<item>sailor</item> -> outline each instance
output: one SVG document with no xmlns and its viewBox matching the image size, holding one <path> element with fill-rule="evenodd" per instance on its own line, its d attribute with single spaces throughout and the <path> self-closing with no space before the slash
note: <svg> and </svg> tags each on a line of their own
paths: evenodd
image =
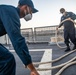
<svg viewBox="0 0 76 75">
<path fill-rule="evenodd" d="M 60 11 L 61 15 L 62 13 L 61 22 L 65 20 L 65 19 L 69 19 L 68 20 L 60 24 L 57 28 L 57 31 L 59 27 L 60 28 L 63 24 L 64 28 L 64 41 L 67 47 L 65 51 L 66 53 L 66 51 L 70 51 L 71 50 L 69 44 L 70 43 L 69 40 L 70 38 L 70 40 L 74 45 L 73 50 L 76 49 L 76 45 L 75 32 L 75 27 L 73 22 L 69 20 L 75 20 L 76 19 L 76 15 L 72 12 L 68 12 L 63 8 L 61 8 Z"/>
</svg>

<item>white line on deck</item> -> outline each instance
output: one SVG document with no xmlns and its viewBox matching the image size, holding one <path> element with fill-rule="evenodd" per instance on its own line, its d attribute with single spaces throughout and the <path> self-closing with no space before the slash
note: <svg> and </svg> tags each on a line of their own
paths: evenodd
<svg viewBox="0 0 76 75">
<path fill-rule="evenodd" d="M 41 60 L 41 62 L 45 62 L 53 60 L 52 59 L 52 48 L 51 50 L 49 49 L 50 50 L 45 50 L 44 54 Z M 51 70 L 47 71 L 39 71 L 40 75 L 51 75 Z M 39 65 L 39 68 L 49 68 L 53 65 L 51 64 L 46 64 L 42 65 Z"/>
<path fill-rule="evenodd" d="M 52 59 L 52 49 L 31 49 L 28 51 L 45 51 L 41 60 L 41 62 L 45 62 L 53 60 Z M 52 75 L 51 72 L 51 70 L 47 71 L 39 71 L 39 74 L 42 75 Z M 49 68 L 53 65 L 51 64 L 46 64 L 42 65 L 39 65 L 39 68 Z M 11 52 L 15 52 L 15 50 L 8 50 Z"/>
<path fill-rule="evenodd" d="M 50 50 L 52 49 L 31 49 L 28 51 L 43 51 Z M 8 50 L 11 52 L 15 52 L 15 50 Z"/>
</svg>

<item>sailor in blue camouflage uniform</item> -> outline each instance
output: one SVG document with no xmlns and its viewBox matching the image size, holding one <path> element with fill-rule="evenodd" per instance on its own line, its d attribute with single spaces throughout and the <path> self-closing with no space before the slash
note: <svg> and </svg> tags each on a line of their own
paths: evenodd
<svg viewBox="0 0 76 75">
<path fill-rule="evenodd" d="M 73 22 L 69 20 L 68 20 L 64 22 L 59 25 L 58 28 L 60 28 L 63 24 L 64 28 L 64 41 L 67 47 L 65 51 L 66 53 L 66 51 L 70 51 L 71 50 L 69 44 L 70 43 L 69 40 L 69 38 L 74 45 L 73 50 L 76 49 L 76 45 L 75 32 L 75 26 Z M 70 19 L 75 20 L 76 19 L 76 15 L 72 12 L 68 12 L 63 8 L 61 8 L 60 11 L 61 15 L 62 13 L 61 22 L 66 19 Z"/>
<path fill-rule="evenodd" d="M 27 21 L 32 19 L 32 14 L 38 12 L 38 10 L 34 8 L 33 2 L 30 0 L 20 0 L 18 6 L 19 7 L 15 7 L 10 5 L 0 5 L 0 36 L 2 36 L 6 34 L 8 34 L 9 37 L 15 50 L 15 51 L 18 55 L 22 61 L 26 68 L 27 67 L 29 70 L 30 68 L 30 75 L 39 75 L 39 73 L 38 73 L 33 65 L 31 57 L 29 53 L 29 51 L 25 41 L 25 39 L 26 38 L 22 37 L 20 30 L 20 24 L 21 26 L 20 22 L 20 18 L 23 18 Z M 0 75 L 15 75 L 16 68 L 16 64 L 15 59 L 12 53 L 6 48 L 1 44 L 0 45 Z"/>
</svg>

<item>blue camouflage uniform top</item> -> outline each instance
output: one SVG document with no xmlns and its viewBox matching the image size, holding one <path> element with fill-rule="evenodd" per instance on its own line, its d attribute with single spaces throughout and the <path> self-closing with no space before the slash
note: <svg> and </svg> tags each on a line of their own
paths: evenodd
<svg viewBox="0 0 76 75">
<path fill-rule="evenodd" d="M 20 30 L 20 14 L 19 16 L 20 12 L 20 9 L 9 5 L 0 5 L 0 36 L 7 34 L 8 34 L 9 37 L 13 45 L 16 52 L 20 58 L 22 60 L 23 64 L 27 66 L 28 64 L 32 63 L 31 57 L 29 53 L 28 48 L 25 42 L 25 38 L 23 37 L 22 36 Z"/>
<path fill-rule="evenodd" d="M 76 28 L 75 27 L 73 23 L 74 22 L 72 22 L 68 20 L 68 21 L 63 22 L 61 25 L 59 25 L 60 28 L 63 24 L 64 26 L 64 31 L 68 30 L 72 30 Z M 61 22 L 66 19 L 68 18 L 72 18 L 70 19 L 75 20 L 76 19 L 76 15 L 72 12 L 66 12 L 66 16 L 63 15 L 61 18 Z"/>
</svg>

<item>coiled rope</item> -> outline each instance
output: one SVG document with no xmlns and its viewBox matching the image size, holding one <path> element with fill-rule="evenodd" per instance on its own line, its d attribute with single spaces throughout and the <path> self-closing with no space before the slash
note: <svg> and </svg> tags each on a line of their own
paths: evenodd
<svg viewBox="0 0 76 75">
<path fill-rule="evenodd" d="M 58 35 L 57 36 L 58 31 L 56 29 L 55 36 L 57 38 L 55 38 L 57 46 L 60 48 L 66 48 L 68 46 L 60 46 L 57 39 Z"/>
<path fill-rule="evenodd" d="M 66 48 L 66 46 L 63 46 L 63 47 L 59 45 L 57 38 L 58 37 L 57 32 L 58 34 L 58 30 L 56 30 L 55 35 L 56 39 L 56 43 L 59 48 Z M 60 24 L 60 25 L 64 22 L 69 20 L 73 22 L 75 24 L 76 24 L 75 21 L 74 21 L 71 19 L 67 19 L 63 20 Z"/>
</svg>

